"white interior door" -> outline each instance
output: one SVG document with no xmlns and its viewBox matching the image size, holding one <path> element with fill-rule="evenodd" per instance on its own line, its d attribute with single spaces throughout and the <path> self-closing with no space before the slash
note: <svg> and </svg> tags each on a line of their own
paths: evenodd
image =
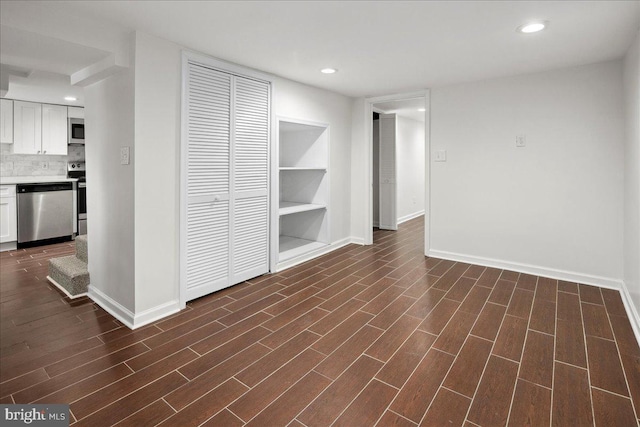
<svg viewBox="0 0 640 427">
<path fill-rule="evenodd" d="M 187 115 L 186 134 L 187 140 L 186 187 L 187 197 L 186 220 L 186 279 L 187 301 L 197 298 L 228 286 L 229 279 L 230 202 L 231 89 L 232 76 L 189 62 L 186 86 Z"/>
<path fill-rule="evenodd" d="M 380 182 L 379 174 L 380 168 L 380 157 L 379 153 L 380 147 L 379 133 L 380 127 L 380 122 L 378 117 L 373 122 L 372 134 L 373 152 L 373 170 L 372 185 L 373 189 L 372 194 L 372 201 L 373 227 L 379 227 L 380 221 L 380 190 L 379 186 Z"/>
<path fill-rule="evenodd" d="M 379 152 L 379 229 L 397 230 L 397 201 L 396 196 L 397 192 L 396 183 L 396 118 L 395 114 L 381 114 L 379 120 L 379 139 L 380 143 Z"/>
</svg>

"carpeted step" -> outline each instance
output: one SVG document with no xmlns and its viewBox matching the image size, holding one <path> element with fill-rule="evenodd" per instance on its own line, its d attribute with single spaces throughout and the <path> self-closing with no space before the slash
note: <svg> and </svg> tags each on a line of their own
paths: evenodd
<svg viewBox="0 0 640 427">
<path fill-rule="evenodd" d="M 72 298 L 76 296 L 86 294 L 90 280 L 87 264 L 75 256 L 71 256 L 49 259 L 49 272 L 48 279 L 68 294 Z"/>
<path fill-rule="evenodd" d="M 87 235 L 80 235 L 75 238 L 76 250 L 76 255 L 79 259 L 85 263 L 88 263 L 88 242 Z"/>
</svg>

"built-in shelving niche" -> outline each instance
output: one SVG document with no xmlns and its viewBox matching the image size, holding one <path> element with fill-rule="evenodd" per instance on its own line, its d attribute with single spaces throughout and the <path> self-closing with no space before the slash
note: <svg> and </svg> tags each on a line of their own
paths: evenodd
<svg viewBox="0 0 640 427">
<path fill-rule="evenodd" d="M 303 258 L 313 252 L 327 247 L 330 242 L 329 223 L 329 129 L 326 125 L 288 119 L 278 119 L 279 166 L 278 171 L 279 194 L 278 225 L 279 234 L 277 263 L 295 263 L 296 258 Z"/>
</svg>

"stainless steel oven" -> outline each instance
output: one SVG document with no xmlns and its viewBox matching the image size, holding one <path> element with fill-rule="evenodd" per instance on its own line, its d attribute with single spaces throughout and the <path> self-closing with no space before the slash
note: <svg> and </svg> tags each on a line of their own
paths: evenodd
<svg viewBox="0 0 640 427">
<path fill-rule="evenodd" d="M 87 233 L 87 221 L 86 198 L 86 182 L 78 181 L 77 198 L 77 226 L 79 235 L 83 235 Z"/>
<path fill-rule="evenodd" d="M 67 176 L 70 178 L 78 178 L 76 196 L 76 208 L 77 234 L 80 235 L 87 234 L 87 225 L 86 182 L 86 176 L 85 161 L 75 161 L 73 162 L 69 162 L 67 168 Z"/>
</svg>

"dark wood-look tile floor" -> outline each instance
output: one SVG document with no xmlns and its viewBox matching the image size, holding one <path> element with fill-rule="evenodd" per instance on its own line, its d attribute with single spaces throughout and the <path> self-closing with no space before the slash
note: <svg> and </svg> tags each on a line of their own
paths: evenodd
<svg viewBox="0 0 640 427">
<path fill-rule="evenodd" d="M 426 257 L 422 255 L 423 226 L 421 218 L 403 224 L 397 232 L 376 230 L 374 246 L 363 247 L 351 245 L 278 274 L 263 276 L 189 303 L 187 309 L 165 320 L 131 331 L 85 297 L 71 302 L 46 281 L 47 258 L 74 253 L 72 243 L 0 254 L 0 317 L 0 403 L 69 403 L 74 426 L 238 426 L 247 424 L 258 426 L 415 426 L 419 425 L 448 426 L 624 426 L 637 425 L 640 414 L 640 352 L 618 291 Z"/>
</svg>

